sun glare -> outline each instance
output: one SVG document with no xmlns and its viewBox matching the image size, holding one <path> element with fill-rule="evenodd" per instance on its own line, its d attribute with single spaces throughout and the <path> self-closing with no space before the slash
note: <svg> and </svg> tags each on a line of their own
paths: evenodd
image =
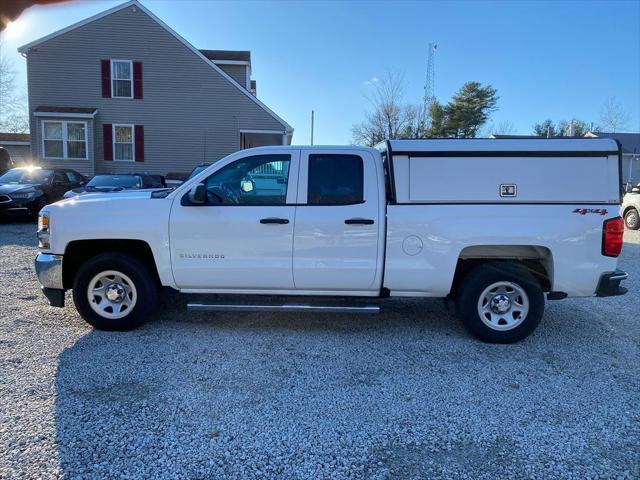
<svg viewBox="0 0 640 480">
<path fill-rule="evenodd" d="M 11 39 L 19 37 L 23 33 L 25 29 L 26 23 L 22 18 L 17 20 L 8 22 L 4 31 L 3 32 L 7 39 Z"/>
</svg>

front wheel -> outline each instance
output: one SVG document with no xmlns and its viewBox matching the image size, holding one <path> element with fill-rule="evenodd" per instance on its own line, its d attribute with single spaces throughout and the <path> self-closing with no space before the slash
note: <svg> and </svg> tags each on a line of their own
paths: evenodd
<svg viewBox="0 0 640 480">
<path fill-rule="evenodd" d="M 492 343 L 513 343 L 525 338 L 535 329 L 541 320 L 544 310 L 544 294 L 539 284 L 530 272 L 522 265 L 506 262 L 488 262 L 475 267 L 463 280 L 457 302 L 457 310 L 467 330 L 480 340 Z"/>
<path fill-rule="evenodd" d="M 85 321 L 97 329 L 101 330 L 120 331 L 131 330 L 141 325 L 154 311 L 158 302 L 158 287 L 147 265 L 134 256 L 114 252 L 101 254 L 86 261 L 80 268 L 75 278 L 73 289 L 73 297 L 76 308 Z"/>
<path fill-rule="evenodd" d="M 625 213 L 624 218 L 625 224 L 628 229 L 632 230 L 636 230 L 640 228 L 640 216 L 639 212 L 635 208 L 631 208 Z"/>
</svg>

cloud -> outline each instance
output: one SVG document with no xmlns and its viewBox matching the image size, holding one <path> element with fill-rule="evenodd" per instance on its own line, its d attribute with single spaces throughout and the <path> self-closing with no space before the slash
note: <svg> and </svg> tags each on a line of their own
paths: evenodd
<svg viewBox="0 0 640 480">
<path fill-rule="evenodd" d="M 363 85 L 368 86 L 379 82 L 379 78 L 375 76 L 370 79 L 363 82 Z"/>
</svg>

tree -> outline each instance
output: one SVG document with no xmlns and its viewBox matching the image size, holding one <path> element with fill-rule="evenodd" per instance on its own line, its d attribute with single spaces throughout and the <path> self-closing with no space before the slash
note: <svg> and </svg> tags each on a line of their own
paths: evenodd
<svg viewBox="0 0 640 480">
<path fill-rule="evenodd" d="M 478 82 L 466 82 L 446 106 L 436 102 L 431 103 L 429 110 L 429 116 L 432 121 L 426 136 L 430 137 L 475 138 L 483 125 L 487 122 L 491 113 L 497 109 L 497 91 L 490 86 L 483 86 Z"/>
<path fill-rule="evenodd" d="M 16 85 L 15 81 L 16 77 L 15 71 L 10 61 L 5 57 L 0 54 L 0 131 L 6 131 L 12 133 L 23 133 L 28 132 L 29 128 L 27 109 L 23 96 L 19 95 L 16 91 Z"/>
<path fill-rule="evenodd" d="M 508 120 L 503 120 L 496 126 L 492 124 L 489 129 L 489 134 L 504 135 L 513 135 L 517 134 L 517 129 L 514 123 Z"/>
<path fill-rule="evenodd" d="M 383 78 L 369 84 L 374 89 L 371 93 L 364 96 L 371 106 L 371 111 L 367 112 L 364 121 L 352 127 L 352 135 L 353 143 L 368 146 L 372 146 L 386 139 L 408 138 L 419 137 L 424 131 L 424 115 L 419 106 L 403 103 L 404 96 L 403 77 L 397 73 L 387 72 Z"/>
<path fill-rule="evenodd" d="M 553 122 L 550 118 L 540 123 L 535 124 L 533 127 L 533 135 L 537 136 L 546 137 L 553 137 L 560 136 Z"/>
<path fill-rule="evenodd" d="M 605 132 L 616 133 L 627 129 L 630 119 L 630 113 L 622 104 L 617 101 L 615 97 L 609 97 L 604 103 L 600 113 L 600 128 Z"/>
<path fill-rule="evenodd" d="M 550 119 L 545 120 L 544 122 L 538 123 L 533 126 L 533 134 L 537 136 L 548 137 L 583 136 L 591 130 L 597 129 L 593 123 L 589 124 L 585 121 L 574 118 L 568 121 L 566 120 L 560 120 L 557 125 Z"/>
</svg>

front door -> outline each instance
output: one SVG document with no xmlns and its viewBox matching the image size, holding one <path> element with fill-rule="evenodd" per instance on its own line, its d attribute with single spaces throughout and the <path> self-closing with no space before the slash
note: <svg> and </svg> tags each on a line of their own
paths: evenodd
<svg viewBox="0 0 640 480">
<path fill-rule="evenodd" d="M 206 186 L 207 200 L 204 205 L 193 205 L 186 191 L 174 199 L 170 219 L 170 242 L 172 269 L 176 285 L 182 289 L 239 291 L 282 290 L 293 289 L 292 255 L 299 154 L 297 150 L 286 149 L 282 152 L 245 156 L 239 153 L 208 168 L 200 177 Z"/>
<path fill-rule="evenodd" d="M 302 152 L 298 194 L 299 204 L 297 208 L 294 235 L 293 271 L 296 289 L 322 291 L 352 291 L 356 294 L 379 291 L 381 282 L 384 217 L 380 201 L 384 186 L 382 172 L 378 172 L 375 160 L 369 151 L 322 150 L 316 149 Z"/>
</svg>

